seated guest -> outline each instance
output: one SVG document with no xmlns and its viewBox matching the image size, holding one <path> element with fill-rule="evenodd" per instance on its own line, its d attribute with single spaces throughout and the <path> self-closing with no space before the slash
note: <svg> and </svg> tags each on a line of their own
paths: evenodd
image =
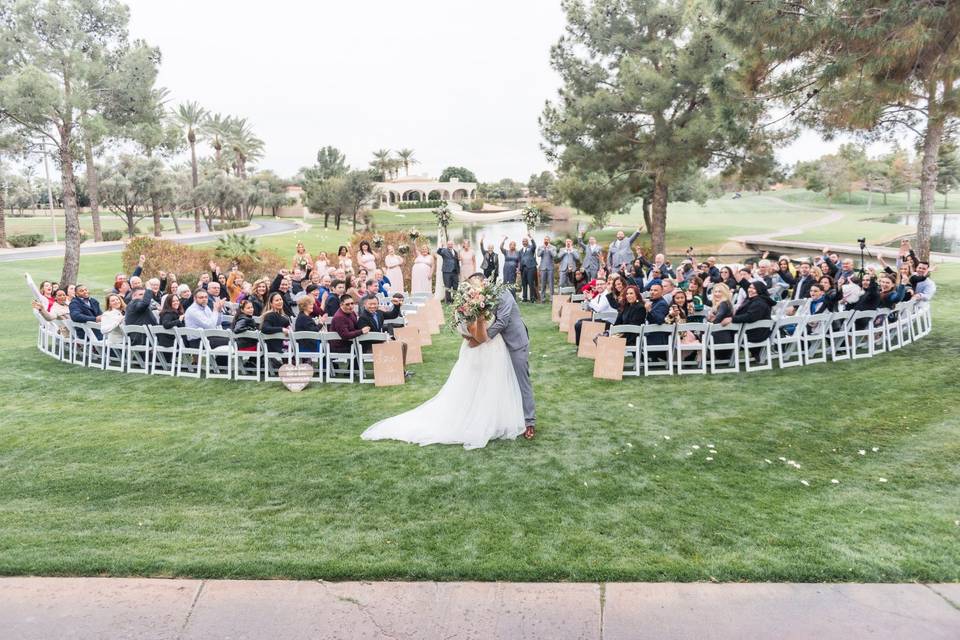
<svg viewBox="0 0 960 640">
<path fill-rule="evenodd" d="M 809 261 L 804 260 L 801 263 L 796 277 L 792 283 L 788 283 L 793 287 L 792 299 L 798 300 L 810 297 L 810 287 L 817 281 L 812 272 L 812 268 Z"/>
<path fill-rule="evenodd" d="M 115 277 L 115 282 L 111 293 L 119 294 L 122 296 L 129 292 L 129 288 L 121 286 L 129 281 L 127 280 L 141 276 L 146 259 L 146 255 L 140 254 L 138 262 L 129 279 L 125 273 L 117 273 Z"/>
<path fill-rule="evenodd" d="M 813 283 L 809 288 L 809 294 L 810 302 L 809 313 L 812 315 L 830 312 L 828 301 L 822 288 L 820 283 Z"/>
<path fill-rule="evenodd" d="M 653 284 L 650 289 L 650 299 L 645 302 L 645 307 L 647 316 L 645 321 L 649 324 L 663 324 L 669 312 L 669 304 L 663 296 L 663 287 L 659 284 Z"/>
<path fill-rule="evenodd" d="M 258 317 L 262 314 L 266 304 L 266 299 L 269 292 L 269 283 L 266 278 L 261 278 L 253 283 L 250 294 L 243 296 L 243 299 L 249 299 L 252 303 L 254 307 L 254 316 Z"/>
<path fill-rule="evenodd" d="M 737 289 L 737 280 L 731 267 L 724 265 L 719 269 L 720 277 L 720 282 L 724 283 L 732 294 Z"/>
<path fill-rule="evenodd" d="M 906 287 L 902 284 L 896 284 L 893 276 L 884 273 L 879 279 L 879 299 L 878 308 L 893 309 L 896 304 L 904 300 L 906 292 Z"/>
<path fill-rule="evenodd" d="M 364 293 L 361 295 L 360 302 L 362 308 L 368 298 L 379 300 L 378 296 L 380 295 L 380 288 L 375 279 L 366 279 Z"/>
<path fill-rule="evenodd" d="M 122 327 L 125 322 L 125 314 L 126 306 L 122 297 L 118 294 L 107 294 L 106 301 L 106 309 L 101 317 L 101 330 L 102 334 L 110 344 L 122 344 L 124 339 L 124 335 Z"/>
<path fill-rule="evenodd" d="M 586 273 L 583 269 L 579 269 L 574 272 L 572 285 L 574 288 L 575 292 L 579 293 L 583 291 L 586 286 L 587 286 L 589 281 Z"/>
<path fill-rule="evenodd" d="M 589 288 L 585 294 L 587 310 L 597 314 L 617 309 L 619 304 L 614 293 L 614 281 L 612 278 L 608 283 L 598 279 L 596 285 L 604 287 L 600 292 Z M 582 324 L 585 320 L 581 319 L 575 323 L 575 342 L 579 346 Z M 611 301 L 617 302 L 615 306 Z"/>
<path fill-rule="evenodd" d="M 862 291 L 862 293 L 859 298 L 853 306 L 856 311 L 867 310 L 876 310 L 880 302 L 880 293 L 878 284 L 870 274 L 864 273 L 860 279 L 859 285 Z"/>
<path fill-rule="evenodd" d="M 321 330 L 314 319 L 311 315 L 317 303 L 313 297 L 309 294 L 300 299 L 298 306 L 300 312 L 296 318 L 294 324 L 294 331 L 299 332 L 303 331 L 318 332 Z M 300 351 L 315 352 L 319 352 L 319 341 L 314 339 L 312 340 L 298 340 L 297 346 Z M 307 287 L 316 287 L 312 284 Z"/>
<path fill-rule="evenodd" d="M 295 303 L 293 298 L 293 294 L 291 290 L 292 286 L 292 281 L 288 276 L 286 270 L 281 270 L 274 279 L 271 285 L 270 292 L 279 292 L 283 300 L 284 310 L 284 314 L 288 317 L 292 315 L 292 311 L 295 307 Z M 269 303 L 265 308 L 265 312 L 269 310 Z"/>
<path fill-rule="evenodd" d="M 54 290 L 53 283 L 43 280 L 38 288 L 29 273 L 24 273 L 27 285 L 33 293 L 36 299 L 48 312 L 54 301 Z"/>
<path fill-rule="evenodd" d="M 182 313 L 193 304 L 193 293 L 189 285 L 185 284 L 180 284 L 177 289 L 176 296 L 179 300 L 181 312 Z"/>
<path fill-rule="evenodd" d="M 305 287 L 304 294 L 305 297 L 311 297 L 312 305 L 306 313 L 312 318 L 316 318 L 323 315 L 323 309 L 319 300 L 321 293 L 321 287 L 317 284 L 311 283 Z M 304 313 L 304 306 L 300 306 L 304 299 L 302 297 L 298 302 L 298 307 L 301 313 Z"/>
<path fill-rule="evenodd" d="M 914 292 L 914 296 L 919 300 L 929 302 L 934 296 L 936 292 L 936 285 L 930 276 L 932 269 L 927 261 L 918 261 L 915 274 L 910 277 L 909 282 Z"/>
<path fill-rule="evenodd" d="M 184 309 L 179 295 L 169 295 L 165 299 L 161 308 L 159 316 L 159 324 L 165 329 L 172 330 L 178 327 L 184 327 L 183 317 Z M 162 335 L 157 335 L 157 343 L 163 347 L 172 347 L 174 344 L 174 336 Z M 185 287 L 188 285 L 180 285 Z"/>
<path fill-rule="evenodd" d="M 819 287 L 823 295 L 825 308 L 823 312 L 837 312 L 839 301 L 838 293 L 834 285 L 833 280 L 830 276 L 822 275 L 818 281 Z"/>
<path fill-rule="evenodd" d="M 638 287 L 634 285 L 630 285 L 625 290 L 614 325 L 641 325 L 645 323 L 646 319 L 646 310 L 642 300 L 640 291 Z M 632 346 L 636 344 L 637 337 L 636 334 L 624 334 L 628 345 Z"/>
<path fill-rule="evenodd" d="M 729 321 L 725 320 L 722 324 L 726 325 L 732 322 L 744 324 L 770 319 L 775 302 L 769 295 L 766 283 L 762 280 L 750 284 L 747 291 L 748 298 L 746 302 Z M 747 337 L 752 342 L 758 342 L 767 338 L 772 330 L 768 328 L 757 328 L 747 331 Z M 750 350 L 754 358 L 758 358 L 761 350 L 760 348 L 754 348 Z"/>
<path fill-rule="evenodd" d="M 712 302 L 711 309 L 707 315 L 707 321 L 713 324 L 724 326 L 729 325 L 734 313 L 733 298 L 731 290 L 726 283 L 722 282 L 714 285 L 711 291 Z M 711 334 L 714 342 L 718 344 L 733 343 L 737 334 L 736 330 L 723 330 L 718 327 L 713 327 Z M 731 350 L 716 351 L 717 359 L 724 360 L 730 358 Z"/>
<path fill-rule="evenodd" d="M 267 302 L 267 311 L 261 316 L 261 333 L 266 335 L 289 334 L 291 325 L 289 317 L 285 311 L 284 296 L 278 291 L 274 291 L 269 296 Z M 284 346 L 278 341 L 270 341 L 266 343 L 269 351 L 274 352 L 281 352 Z"/>
<path fill-rule="evenodd" d="M 379 305 L 376 298 L 366 297 L 363 310 L 359 314 L 357 325 L 359 329 L 368 329 L 370 333 L 381 333 L 385 331 L 384 327 L 385 313 L 379 310 Z M 404 366 L 406 365 L 406 359 L 407 347 L 406 343 L 401 343 L 401 347 Z M 368 353 L 372 351 L 372 343 L 364 343 L 362 346 L 364 352 Z M 410 377 L 410 372 L 404 371 L 405 377 Z"/>
<path fill-rule="evenodd" d="M 705 298 L 703 283 L 698 275 L 688 281 L 686 292 L 686 297 L 688 301 L 692 306 L 689 312 L 691 314 L 702 312 L 706 303 Z"/>
<path fill-rule="evenodd" d="M 402 306 L 404 303 L 404 297 L 403 293 L 397 292 L 391 295 L 390 308 L 384 312 L 384 320 L 393 320 L 402 317 Z M 392 326 L 391 328 L 391 334 L 392 332 Z"/>
<path fill-rule="evenodd" d="M 32 300 L 32 307 L 39 312 L 44 319 L 54 323 L 58 326 L 58 330 L 61 336 L 65 337 L 69 337 L 69 330 L 63 323 L 63 321 L 71 318 L 71 311 L 67 301 L 67 292 L 63 289 L 57 289 L 53 296 L 53 302 L 48 311 L 47 304 L 36 299 Z"/>
<path fill-rule="evenodd" d="M 138 287 L 131 290 L 130 297 L 130 302 L 127 303 L 125 314 L 125 324 L 135 326 L 144 326 L 157 324 L 157 320 L 151 309 L 151 305 L 153 301 L 153 292 L 142 287 Z M 135 339 L 142 340 L 142 336 L 134 336 Z"/>
<path fill-rule="evenodd" d="M 332 352 L 345 353 L 350 351 L 352 341 L 357 337 L 370 331 L 370 327 L 358 328 L 358 318 L 354 313 L 355 300 L 348 294 L 344 294 L 340 297 L 338 310 L 333 314 L 330 326 L 331 331 L 336 332 L 341 339 L 329 342 Z"/>
<path fill-rule="evenodd" d="M 226 300 L 226 298 L 221 295 L 221 286 L 219 282 L 215 281 L 212 281 L 208 283 L 206 290 L 208 294 L 207 306 L 213 310 L 216 301 L 221 300 Z"/>
<path fill-rule="evenodd" d="M 345 295 L 346 285 L 344 281 L 340 280 L 334 280 L 331 285 L 331 290 L 326 300 L 324 307 L 324 314 L 330 318 L 333 318 L 339 309 L 341 298 Z"/>
<path fill-rule="evenodd" d="M 76 290 L 76 295 L 73 300 L 69 302 L 70 318 L 73 323 L 77 324 L 87 322 L 99 322 L 102 312 L 99 302 L 95 299 L 90 297 L 89 293 L 89 289 L 86 285 L 78 284 Z M 78 337 L 83 337 L 83 330 L 78 328 L 77 333 Z"/>
<path fill-rule="evenodd" d="M 225 300 L 218 297 L 214 300 L 212 308 L 209 304 L 211 297 L 207 290 L 199 288 L 194 291 L 194 303 L 184 312 L 184 324 L 186 328 L 206 330 L 220 329 L 223 318 L 221 313 Z M 225 338 L 216 337 L 209 340 L 212 347 L 222 346 L 228 342 Z M 187 345 L 195 349 L 199 341 L 190 339 Z M 212 281 L 208 284 L 208 288 L 218 284 Z"/>
<path fill-rule="evenodd" d="M 238 351 L 256 351 L 259 340 L 254 337 L 244 337 L 244 334 L 248 334 L 258 332 L 259 328 L 254 318 L 254 312 L 255 306 L 251 300 L 242 300 L 238 305 L 238 311 L 235 317 L 231 328 L 232 332 L 238 336 L 235 340 Z"/>
</svg>

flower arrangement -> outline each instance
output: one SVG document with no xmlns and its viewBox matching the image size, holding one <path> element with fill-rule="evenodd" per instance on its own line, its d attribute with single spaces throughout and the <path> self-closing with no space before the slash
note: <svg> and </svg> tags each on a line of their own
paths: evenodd
<svg viewBox="0 0 960 640">
<path fill-rule="evenodd" d="M 535 207 L 531 206 L 523 209 L 522 218 L 528 230 L 533 230 L 540 223 L 541 217 L 541 210 Z"/>
<path fill-rule="evenodd" d="M 416 228 L 411 228 L 407 233 L 407 234 L 411 240 L 416 241 L 419 237 L 420 239 L 421 234 Z"/>
<path fill-rule="evenodd" d="M 492 320 L 500 297 L 503 292 L 508 290 L 511 286 L 504 284 L 496 284 L 485 279 L 480 283 L 469 280 L 460 284 L 457 290 L 453 295 L 453 312 L 451 318 L 451 327 L 459 333 L 463 334 L 463 325 L 481 319 L 488 321 Z"/>
<path fill-rule="evenodd" d="M 372 243 L 374 247 L 378 249 L 382 247 L 384 243 L 384 237 L 378 233 L 377 233 L 372 236 Z"/>
<path fill-rule="evenodd" d="M 397 246 L 397 251 L 400 255 L 405 256 L 410 253 L 410 248 L 408 244 L 402 243 Z"/>
<path fill-rule="evenodd" d="M 434 210 L 434 214 L 437 219 L 438 224 L 445 232 L 452 218 L 452 213 L 446 205 L 444 205 Z"/>
</svg>

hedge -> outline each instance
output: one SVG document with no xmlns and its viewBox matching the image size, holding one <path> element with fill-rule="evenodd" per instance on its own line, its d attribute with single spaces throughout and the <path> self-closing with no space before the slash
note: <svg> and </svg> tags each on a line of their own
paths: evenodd
<svg viewBox="0 0 960 640">
<path fill-rule="evenodd" d="M 157 275 L 160 270 L 177 274 L 179 282 L 194 285 L 200 273 L 209 272 L 209 262 L 213 260 L 218 263 L 225 274 L 232 266 L 228 261 L 216 259 L 213 248 L 197 248 L 167 240 L 141 236 L 131 240 L 122 253 L 123 268 L 129 273 L 136 265 L 140 255 L 145 255 L 146 261 L 142 276 L 149 278 Z M 280 269 L 286 267 L 287 261 L 274 251 L 268 250 L 259 250 L 258 259 L 245 258 L 237 265 L 249 282 L 261 277 L 268 277 L 272 279 Z"/>
<path fill-rule="evenodd" d="M 16 248 L 33 247 L 39 245 L 43 240 L 43 234 L 21 234 L 19 235 L 8 236 L 7 240 L 10 245 Z"/>
<path fill-rule="evenodd" d="M 447 203 L 445 200 L 428 200 L 426 201 L 406 201 L 398 203 L 398 208 L 402 210 L 407 209 L 437 208 Z"/>
<path fill-rule="evenodd" d="M 124 233 L 119 230 L 107 230 L 102 232 L 102 241 L 119 241 L 123 239 Z"/>
</svg>

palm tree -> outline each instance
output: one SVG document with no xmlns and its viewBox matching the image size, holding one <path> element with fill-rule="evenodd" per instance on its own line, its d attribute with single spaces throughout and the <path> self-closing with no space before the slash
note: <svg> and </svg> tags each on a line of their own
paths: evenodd
<svg viewBox="0 0 960 640">
<path fill-rule="evenodd" d="M 413 158 L 414 150 L 407 148 L 397 151 L 397 156 L 402 163 L 405 170 L 405 175 L 409 176 L 409 169 L 410 165 L 419 163 L 419 161 Z"/>
<path fill-rule="evenodd" d="M 209 139 L 211 147 L 215 150 L 215 158 L 217 166 L 222 168 L 222 160 L 223 140 L 226 136 L 230 127 L 230 117 L 226 117 L 216 112 L 216 114 L 207 114 L 202 124 L 201 130 L 204 136 Z M 225 170 L 229 173 L 229 167 Z"/>
<path fill-rule="evenodd" d="M 196 152 L 197 131 L 202 126 L 208 115 L 207 111 L 196 102 L 192 101 L 180 105 L 173 115 L 178 124 L 186 133 L 186 137 L 190 147 L 191 157 L 191 169 L 192 187 L 196 190 L 198 183 L 198 166 Z M 199 232 L 201 228 L 201 221 L 199 209 L 196 202 L 193 201 L 195 226 L 195 231 Z"/>
<path fill-rule="evenodd" d="M 371 167 L 384 176 L 384 180 L 388 178 L 391 171 L 391 159 L 390 157 L 391 151 L 387 149 L 381 149 L 374 152 L 374 160 L 370 162 Z"/>
<path fill-rule="evenodd" d="M 262 157 L 264 145 L 263 141 L 254 135 L 252 128 L 245 118 L 228 118 L 228 124 L 224 137 L 230 157 L 230 163 L 238 177 L 245 182 L 247 178 L 247 164 Z M 247 211 L 246 201 L 241 205 L 241 216 L 245 218 Z"/>
</svg>

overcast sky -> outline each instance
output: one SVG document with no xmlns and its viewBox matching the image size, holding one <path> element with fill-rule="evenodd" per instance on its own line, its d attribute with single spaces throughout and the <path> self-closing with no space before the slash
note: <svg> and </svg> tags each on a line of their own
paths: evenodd
<svg viewBox="0 0 960 640">
<path fill-rule="evenodd" d="M 350 164 L 365 168 L 374 149 L 411 147 L 420 163 L 414 172 L 437 176 L 446 165 L 461 165 L 472 169 L 483 182 L 508 177 L 525 180 L 531 173 L 550 168 L 542 154 L 537 120 L 545 101 L 554 97 L 560 81 L 549 65 L 549 48 L 561 34 L 564 22 L 558 0 L 429 0 L 344 2 L 307 0 L 127 0 L 131 10 L 131 37 L 142 37 L 163 52 L 159 83 L 170 91 L 172 105 L 194 99 L 211 111 L 246 117 L 266 144 L 263 166 L 287 177 L 314 161 L 317 148 L 331 144 L 344 151 Z M 779 155 L 789 162 L 817 157 L 837 147 L 809 133 Z"/>
</svg>

